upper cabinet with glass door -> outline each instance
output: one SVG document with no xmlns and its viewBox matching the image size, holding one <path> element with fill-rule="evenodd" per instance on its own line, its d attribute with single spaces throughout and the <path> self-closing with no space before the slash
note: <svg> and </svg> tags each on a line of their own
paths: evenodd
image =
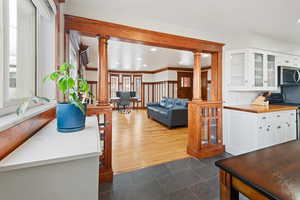
<svg viewBox="0 0 300 200">
<path fill-rule="evenodd" d="M 228 86 L 229 90 L 233 90 L 240 91 L 238 90 L 253 91 L 257 90 L 260 91 L 273 90 L 277 90 L 277 74 L 276 55 L 265 51 L 253 49 L 246 49 L 244 50 L 234 51 L 230 51 L 227 55 L 228 62 L 227 60 L 226 68 L 229 72 L 228 79 Z M 239 81 L 237 81 L 237 77 Z M 241 59 L 244 58 L 244 60 Z"/>
<path fill-rule="evenodd" d="M 265 82 L 265 86 L 266 88 L 270 88 L 270 90 L 276 90 L 278 85 L 278 77 L 277 73 L 278 73 L 276 62 L 276 55 L 268 54 L 266 54 L 266 60 L 267 64 L 266 71 L 266 77 L 267 75 Z"/>
<path fill-rule="evenodd" d="M 241 50 L 234 50 L 236 51 L 231 51 L 227 53 L 226 58 L 226 66 L 226 70 L 229 78 L 228 82 L 227 80 L 226 82 L 231 89 L 240 90 L 247 89 L 249 86 L 247 63 L 248 57 L 247 51 Z"/>
</svg>

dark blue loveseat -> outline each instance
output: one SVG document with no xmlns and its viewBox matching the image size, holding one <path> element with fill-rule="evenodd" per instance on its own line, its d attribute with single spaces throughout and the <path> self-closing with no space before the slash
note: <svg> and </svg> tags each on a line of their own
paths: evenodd
<svg viewBox="0 0 300 200">
<path fill-rule="evenodd" d="M 188 99 L 180 99 L 166 98 L 162 98 L 162 100 L 158 103 L 148 103 L 147 106 L 147 111 L 148 117 L 157 121 L 169 127 L 170 128 L 181 126 L 187 126 L 188 122 Z"/>
</svg>

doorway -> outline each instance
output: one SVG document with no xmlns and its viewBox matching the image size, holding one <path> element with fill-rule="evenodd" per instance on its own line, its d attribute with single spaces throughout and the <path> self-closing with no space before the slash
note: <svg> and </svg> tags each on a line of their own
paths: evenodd
<svg viewBox="0 0 300 200">
<path fill-rule="evenodd" d="M 183 98 L 187 99 L 192 100 L 193 96 L 193 73 L 191 72 L 177 72 L 178 90 L 178 98 Z"/>
<path fill-rule="evenodd" d="M 96 100 L 98 108 L 104 110 L 109 106 L 108 77 L 108 53 L 107 48 L 109 40 L 113 40 L 128 41 L 141 44 L 187 51 L 192 52 L 194 56 L 193 71 L 193 81 L 190 82 L 193 88 L 193 100 L 188 105 L 189 123 L 188 136 L 188 142 L 186 146 L 187 153 L 198 158 L 208 157 L 223 153 L 224 149 L 222 138 L 222 78 L 222 49 L 224 45 L 220 43 L 179 36 L 165 33 L 146 30 L 107 22 L 69 15 L 65 15 L 65 60 L 67 60 L 69 36 L 70 30 L 74 30 L 79 32 L 84 35 L 92 37 L 98 38 L 99 59 L 97 63 L 97 72 L 95 73 L 97 80 L 97 93 Z M 212 63 L 211 67 L 212 71 L 211 84 L 211 101 L 202 101 L 201 92 L 201 53 L 212 53 Z M 107 163 L 101 163 L 106 167 L 104 171 L 100 171 L 100 178 L 106 175 L 104 172 L 108 171 L 112 174 L 111 164 L 111 160 L 112 142 L 111 137 L 107 137 L 104 141 L 104 157 L 107 157 Z M 202 126 L 206 121 L 209 126 L 213 120 L 215 125 L 214 130 L 217 130 L 217 138 L 213 139 L 218 143 L 211 143 L 212 139 L 207 142 L 203 144 L 203 140 L 211 137 L 202 137 L 204 131 L 211 129 L 206 129 Z M 107 129 L 106 135 L 111 135 L 111 129 Z M 214 115 L 204 116 L 203 113 L 214 113 Z M 152 90 L 148 90 L 149 95 Z M 110 120 L 108 124 L 113 124 Z M 108 180 L 113 180 L 110 176 Z"/>
</svg>

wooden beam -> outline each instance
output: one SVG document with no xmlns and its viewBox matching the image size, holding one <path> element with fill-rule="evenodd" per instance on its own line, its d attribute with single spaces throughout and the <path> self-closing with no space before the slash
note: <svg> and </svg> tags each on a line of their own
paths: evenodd
<svg viewBox="0 0 300 200">
<path fill-rule="evenodd" d="M 195 52 L 194 55 L 194 65 L 193 82 L 193 100 L 199 101 L 203 100 L 201 98 L 201 52 Z"/>
<path fill-rule="evenodd" d="M 98 92 L 97 103 L 103 105 L 107 105 L 109 104 L 108 97 L 108 62 L 107 47 L 108 37 L 98 37 L 99 51 L 99 57 L 98 76 L 98 84 L 97 89 L 98 87 Z"/>
<path fill-rule="evenodd" d="M 186 37 L 171 34 L 152 31 L 133 27 L 111 23 L 98 20 L 94 20 L 86 18 L 75 16 L 69 15 L 65 15 L 65 30 L 75 30 L 81 32 L 81 34 L 94 35 L 106 35 L 120 39 L 120 40 L 133 42 L 140 43 L 147 45 L 157 46 L 167 48 L 195 51 L 202 49 L 203 51 L 214 52 L 219 52 L 225 44 L 214 42 Z"/>
</svg>

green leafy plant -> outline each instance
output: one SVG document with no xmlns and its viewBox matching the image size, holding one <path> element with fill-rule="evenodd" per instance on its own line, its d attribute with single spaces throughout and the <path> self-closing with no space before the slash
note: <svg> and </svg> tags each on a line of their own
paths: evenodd
<svg viewBox="0 0 300 200">
<path fill-rule="evenodd" d="M 75 68 L 69 63 L 65 63 L 60 66 L 59 70 L 56 71 L 44 77 L 43 82 L 48 81 L 54 81 L 56 84 L 58 89 L 63 93 L 64 97 L 64 103 L 74 104 L 77 107 L 84 113 L 85 113 L 85 108 L 84 104 L 86 96 L 88 96 L 90 88 L 86 80 L 76 77 L 77 78 L 72 77 L 71 71 Z M 24 98 L 23 102 L 18 108 L 16 112 L 19 115 L 24 113 L 28 107 L 31 102 L 35 103 L 48 102 L 50 100 L 44 97 L 40 97 L 34 96 L 35 97 Z"/>
</svg>

